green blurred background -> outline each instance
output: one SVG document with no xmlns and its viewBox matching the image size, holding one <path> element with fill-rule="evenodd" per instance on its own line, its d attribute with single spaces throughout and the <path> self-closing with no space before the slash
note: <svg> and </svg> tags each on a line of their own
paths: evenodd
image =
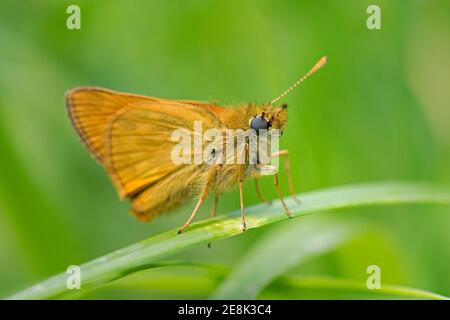
<svg viewBox="0 0 450 320">
<path fill-rule="evenodd" d="M 90 85 L 160 97 L 218 101 L 224 104 L 249 101 L 264 102 L 278 95 L 323 55 L 329 56 L 329 65 L 284 100 L 289 103 L 289 124 L 280 144 L 291 151 L 293 177 L 299 192 L 348 183 L 384 180 L 426 181 L 446 184 L 450 183 L 450 3 L 446 1 L 274 1 L 264 0 L 242 1 L 136 1 L 18 1 L 8 0 L 1 3 L 0 21 L 0 297 L 4 297 L 65 269 L 179 225 L 185 221 L 195 203 L 189 204 L 148 224 L 140 223 L 128 214 L 128 203 L 120 202 L 107 174 L 89 155 L 79 141 L 66 114 L 64 92 L 72 87 Z M 318 275 L 365 280 L 367 266 L 373 264 L 381 266 L 383 282 L 415 287 L 450 296 L 450 217 L 448 208 L 424 205 L 344 210 L 339 213 L 323 213 L 321 217 L 363 221 L 370 227 L 361 237 L 296 267 L 289 273 L 301 275 Z M 145 277 L 161 279 L 142 291 L 132 287 L 100 288 L 90 298 L 204 298 L 214 289 L 213 276 L 189 267 L 167 267 L 143 272 Z M 211 249 L 197 247 L 173 259 L 202 262 L 233 268 L 272 226 L 214 243 Z M 382 30 L 368 30 L 366 9 L 370 3 L 381 6 Z M 67 30 L 66 9 L 72 3 L 81 7 L 81 30 Z M 235 189 L 220 200 L 219 211 L 225 213 L 239 208 L 238 194 Z M 251 181 L 245 187 L 246 204 L 258 203 Z M 266 194 L 275 199 L 276 193 L 269 177 L 261 181 Z M 277 298 L 309 297 L 287 290 L 280 290 Z M 202 219 L 208 216 L 211 199 L 200 213 Z M 193 280 L 183 282 L 176 280 L 180 274 Z M 271 297 L 271 286 L 261 297 Z M 315 297 L 331 297 L 319 291 Z M 286 192 L 286 180 L 282 177 L 281 184 Z M 299 219 L 306 224 L 312 217 Z"/>
</svg>

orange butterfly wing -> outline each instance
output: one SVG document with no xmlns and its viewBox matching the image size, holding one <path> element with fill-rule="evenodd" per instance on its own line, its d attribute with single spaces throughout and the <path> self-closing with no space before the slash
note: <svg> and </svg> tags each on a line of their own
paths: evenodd
<svg viewBox="0 0 450 320">
<path fill-rule="evenodd" d="M 86 87 L 72 90 L 66 94 L 66 98 L 69 114 L 76 129 L 86 146 L 108 171 L 118 191 L 121 198 L 130 197 L 142 191 L 180 169 L 183 164 L 174 164 L 171 158 L 171 151 L 178 142 L 170 140 L 173 131 L 181 128 L 193 131 L 195 120 L 202 120 L 203 130 L 220 127 L 221 123 L 207 103 L 188 101 L 168 100 L 116 92 L 100 88 Z"/>
<path fill-rule="evenodd" d="M 70 119 L 82 140 L 97 160 L 104 164 L 107 159 L 107 152 L 104 138 L 106 130 L 111 120 L 118 111 L 129 106 L 141 103 L 159 101 L 156 99 L 143 96 L 119 93 L 106 89 L 94 87 L 81 87 L 70 90 L 66 94 L 66 103 Z"/>
</svg>

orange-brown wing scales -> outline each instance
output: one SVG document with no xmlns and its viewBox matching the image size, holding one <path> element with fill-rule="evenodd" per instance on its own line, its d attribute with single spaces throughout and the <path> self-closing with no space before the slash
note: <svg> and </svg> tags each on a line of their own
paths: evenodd
<svg viewBox="0 0 450 320">
<path fill-rule="evenodd" d="M 93 87 L 76 88 L 66 93 L 66 102 L 70 118 L 83 142 L 97 159 L 104 164 L 106 159 L 107 153 L 105 141 L 105 133 L 110 121 L 118 111 L 131 105 L 141 103 L 158 101 L 157 99 L 136 95 L 124 94 L 105 89 Z"/>
<path fill-rule="evenodd" d="M 206 128 L 211 128 L 216 120 L 210 112 L 205 109 L 188 105 L 178 104 L 163 105 L 159 104 L 147 104 L 122 110 L 111 120 L 108 132 L 108 168 L 121 197 L 132 196 L 177 170 L 184 165 L 174 163 L 171 155 L 174 146 L 180 142 L 171 140 L 173 131 L 179 129 L 194 130 L 194 120 L 201 120 Z"/>
<path fill-rule="evenodd" d="M 203 130 L 222 127 L 217 114 L 222 108 L 204 103 L 186 101 L 168 100 L 116 92 L 101 88 L 83 87 L 72 90 L 66 94 L 66 99 L 70 118 L 84 143 L 95 157 L 104 165 L 110 175 L 121 198 L 131 197 L 134 213 L 142 220 L 149 220 L 183 202 L 190 195 L 195 195 L 201 187 L 199 183 L 204 180 L 200 177 L 205 173 L 198 165 L 175 164 L 171 158 L 171 152 L 177 141 L 171 141 L 172 132 L 177 129 L 186 129 L 192 133 L 195 121 L 202 121 Z"/>
<path fill-rule="evenodd" d="M 201 189 L 202 175 L 205 174 L 194 165 L 186 165 L 177 170 L 138 193 L 131 198 L 133 211 L 137 218 L 142 221 L 148 221 L 158 216 L 162 213 L 170 210 L 183 203 L 190 197 L 198 194 Z"/>
</svg>

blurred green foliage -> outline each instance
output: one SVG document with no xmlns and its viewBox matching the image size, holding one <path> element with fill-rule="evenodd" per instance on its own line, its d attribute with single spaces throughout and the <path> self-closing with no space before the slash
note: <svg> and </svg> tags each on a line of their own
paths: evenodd
<svg viewBox="0 0 450 320">
<path fill-rule="evenodd" d="M 67 268 L 183 223 L 194 203 L 147 224 L 138 223 L 128 212 L 128 203 L 120 202 L 106 174 L 84 150 L 68 120 L 64 104 L 64 91 L 76 86 L 92 85 L 160 97 L 218 101 L 226 105 L 236 102 L 267 101 L 278 95 L 323 55 L 329 56 L 329 65 L 285 99 L 289 106 L 289 124 L 280 146 L 291 151 L 293 176 L 299 191 L 353 182 L 383 180 L 425 181 L 446 184 L 450 183 L 450 41 L 450 2 L 444 1 L 277 1 L 273 0 L 225 1 L 200 0 L 180 1 L 87 1 L 23 1 L 5 0 L 0 7 L 0 296 L 5 296 Z M 343 216 L 362 220 L 374 227 L 365 235 L 291 270 L 292 276 L 318 275 L 366 280 L 366 266 L 373 264 L 381 266 L 383 280 L 392 284 L 407 285 L 450 296 L 450 231 L 449 209 L 424 205 L 346 210 Z M 211 249 L 200 247 L 176 257 L 180 259 L 223 265 L 232 268 L 269 227 L 213 244 Z M 183 289 L 171 294 L 170 268 L 156 290 L 140 293 L 139 298 L 194 298 L 199 296 L 189 288 L 196 282 L 176 282 Z M 382 30 L 368 30 L 366 8 L 370 4 L 379 4 L 382 14 Z M 77 3 L 81 9 L 81 30 L 67 30 L 66 25 L 66 7 Z M 225 212 L 238 208 L 238 194 L 234 190 L 221 199 L 218 210 Z M 246 204 L 259 202 L 249 181 L 245 188 Z M 262 182 L 266 194 L 276 198 L 271 178 Z M 290 289 L 277 294 L 283 298 L 294 298 L 300 295 Z M 133 298 L 138 293 L 132 289 L 121 292 L 119 298 Z M 182 276 L 199 278 L 198 272 L 188 269 Z M 210 201 L 202 209 L 201 219 L 208 216 Z M 211 286 L 210 274 L 202 274 L 201 281 Z M 107 291 L 96 298 L 114 296 Z"/>
</svg>

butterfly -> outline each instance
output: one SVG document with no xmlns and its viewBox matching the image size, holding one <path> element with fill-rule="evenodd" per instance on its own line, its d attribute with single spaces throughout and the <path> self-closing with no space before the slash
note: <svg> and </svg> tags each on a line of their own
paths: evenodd
<svg viewBox="0 0 450 320">
<path fill-rule="evenodd" d="M 186 223 L 178 230 L 180 234 L 191 224 L 208 194 L 212 193 L 214 197 L 211 215 L 216 216 L 219 195 L 237 185 L 239 187 L 242 229 L 247 230 L 244 212 L 243 189 L 243 180 L 254 178 L 256 192 L 262 201 L 268 202 L 259 188 L 258 179 L 264 171 L 273 174 L 275 186 L 285 212 L 290 216 L 292 215 L 285 203 L 279 185 L 278 172 L 267 163 L 262 163 L 257 156 L 256 161 L 250 162 L 249 137 L 245 136 L 240 142 L 235 142 L 234 138 L 239 138 L 239 134 L 234 134 L 232 146 L 242 151 L 243 161 L 235 161 L 239 155 L 225 156 L 223 140 L 212 144 L 210 140 L 200 139 L 196 125 L 201 122 L 202 132 L 213 130 L 221 137 L 227 135 L 229 130 L 241 130 L 245 132 L 256 133 L 256 140 L 262 141 L 262 132 L 278 132 L 282 134 L 287 124 L 287 105 L 276 103 L 324 65 L 327 61 L 326 57 L 322 57 L 311 70 L 280 95 L 268 103 L 260 104 L 249 103 L 230 107 L 224 107 L 218 104 L 185 100 L 163 99 L 134 94 L 118 92 L 98 87 L 78 87 L 66 92 L 66 103 L 70 119 L 83 143 L 98 162 L 106 169 L 121 199 L 130 198 L 133 214 L 141 221 L 149 221 L 177 207 L 193 198 L 197 199 L 197 203 Z M 192 139 L 188 141 L 188 147 L 192 147 L 192 142 L 200 141 L 190 154 L 184 154 L 184 159 L 195 160 L 196 156 L 206 154 L 208 159 L 203 161 L 174 161 L 174 156 L 180 148 L 180 141 L 174 140 L 174 132 L 188 134 Z M 296 198 L 289 170 L 289 153 L 286 149 L 270 153 L 269 159 L 285 157 L 285 167 L 290 193 Z M 220 155 L 222 162 L 217 161 Z"/>
</svg>

